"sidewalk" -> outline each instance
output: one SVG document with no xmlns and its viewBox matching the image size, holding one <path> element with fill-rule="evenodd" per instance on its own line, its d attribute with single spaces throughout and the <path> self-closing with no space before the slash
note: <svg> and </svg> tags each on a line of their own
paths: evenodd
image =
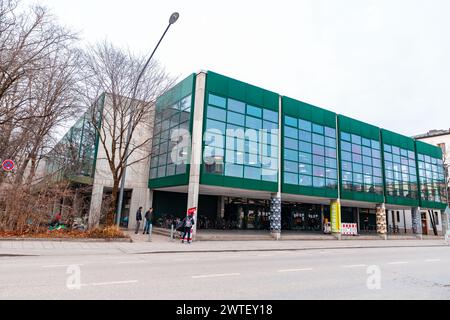
<svg viewBox="0 0 450 320">
<path fill-rule="evenodd" d="M 0 241 L 0 256 L 11 255 L 34 255 L 57 256 L 94 255 L 133 254 L 183 253 L 196 252 L 234 252 L 257 251 L 279 251 L 332 249 L 379 248 L 422 247 L 449 246 L 443 239 L 433 240 L 343 240 L 287 240 L 281 241 L 269 240 L 247 241 L 197 241 L 191 244 L 183 244 L 178 241 L 170 241 L 167 236 L 152 234 L 152 242 L 148 242 L 148 235 L 136 235 L 132 234 L 135 242 L 131 243 L 119 242 L 98 242 L 94 243 L 82 242 L 60 242 L 38 241 Z"/>
</svg>

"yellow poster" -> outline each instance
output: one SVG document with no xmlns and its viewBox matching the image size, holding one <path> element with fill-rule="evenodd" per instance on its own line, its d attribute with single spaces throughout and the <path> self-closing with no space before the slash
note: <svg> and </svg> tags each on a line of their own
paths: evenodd
<svg viewBox="0 0 450 320">
<path fill-rule="evenodd" d="M 340 233 L 341 229 L 341 209 L 340 202 L 338 201 L 332 201 L 331 206 L 331 225 L 332 233 Z"/>
</svg>

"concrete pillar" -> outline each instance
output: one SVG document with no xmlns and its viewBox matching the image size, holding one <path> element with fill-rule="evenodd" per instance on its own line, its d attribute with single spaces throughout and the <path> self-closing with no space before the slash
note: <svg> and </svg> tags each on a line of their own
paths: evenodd
<svg viewBox="0 0 450 320">
<path fill-rule="evenodd" d="M 383 204 L 377 204 L 376 209 L 376 214 L 377 234 L 379 235 L 385 239 L 387 239 L 387 227 L 386 210 L 384 202 Z"/>
<path fill-rule="evenodd" d="M 324 205 L 322 205 L 320 206 L 321 210 L 321 230 L 323 233 L 324 229 Z"/>
<path fill-rule="evenodd" d="M 332 234 L 339 240 L 341 239 L 341 206 L 340 199 L 335 199 L 337 200 L 332 200 L 330 204 L 330 210 L 331 230 Z"/>
<path fill-rule="evenodd" d="M 224 219 L 225 211 L 225 198 L 224 196 L 220 196 L 218 197 L 217 212 L 217 219 L 218 221 L 222 221 Z"/>
<path fill-rule="evenodd" d="M 417 235 L 420 238 L 422 238 L 422 226 L 421 215 L 421 211 L 420 207 L 413 207 L 411 211 L 412 219 L 412 225 L 413 233 Z"/>
<path fill-rule="evenodd" d="M 360 208 L 357 208 L 357 229 L 359 235 L 360 232 Z"/>
<path fill-rule="evenodd" d="M 279 240 L 281 237 L 281 193 L 275 193 L 277 194 L 272 194 L 272 196 L 270 206 L 270 226 L 271 234 L 274 239 Z"/>
<path fill-rule="evenodd" d="M 142 214 L 143 217 L 148 208 L 147 206 L 148 202 L 148 188 L 140 188 L 136 187 L 132 189 L 132 192 L 129 211 L 128 230 L 134 230 L 136 226 L 136 212 L 138 211 L 139 207 L 143 207 Z M 144 226 L 145 221 L 141 222 L 140 230 L 143 230 L 145 225 Z"/>
<path fill-rule="evenodd" d="M 198 208 L 199 191 L 200 183 L 200 168 L 202 161 L 203 124 L 204 99 L 205 97 L 206 73 L 199 73 L 196 79 L 195 96 L 191 143 L 191 152 L 190 167 L 188 191 L 188 198 L 187 209 L 192 208 Z M 194 217 L 194 224 L 192 237 L 194 241 L 196 237 L 197 219 L 199 213 L 198 210 Z"/>
<path fill-rule="evenodd" d="M 445 211 L 441 211 L 442 228 L 442 232 L 444 236 L 450 229 L 450 224 L 449 217 L 446 209 Z"/>
<path fill-rule="evenodd" d="M 89 225 L 89 229 L 93 229 L 98 227 L 99 225 L 100 220 L 102 203 L 103 197 L 103 185 L 94 185 L 92 189 L 92 193 L 90 207 L 88 223 Z"/>
</svg>

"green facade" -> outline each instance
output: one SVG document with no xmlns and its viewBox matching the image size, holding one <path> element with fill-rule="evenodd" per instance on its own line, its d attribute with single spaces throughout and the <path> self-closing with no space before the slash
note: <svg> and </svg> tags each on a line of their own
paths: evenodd
<svg viewBox="0 0 450 320">
<path fill-rule="evenodd" d="M 339 140 L 340 178 L 341 199 L 378 203 L 384 203 L 383 184 L 383 173 L 381 159 L 380 129 L 374 126 L 342 115 L 338 115 Z"/>
<path fill-rule="evenodd" d="M 94 179 L 97 155 L 99 143 L 99 135 L 93 124 L 93 118 L 101 124 L 101 116 L 105 100 L 104 93 L 98 100 L 95 108 L 97 115 L 92 117 L 92 110 L 88 110 L 68 131 L 64 136 L 47 155 L 46 168 L 47 173 L 52 176 L 53 181 L 58 181 L 67 180 L 76 183 L 91 185 Z"/>
<path fill-rule="evenodd" d="M 418 177 L 419 177 L 420 203 L 420 208 L 439 209 L 443 210 L 446 208 L 447 194 L 447 188 L 445 178 L 443 162 L 443 157 L 441 148 L 419 141 L 415 141 L 417 159 Z"/>
<path fill-rule="evenodd" d="M 188 185 L 189 176 L 190 144 L 180 144 L 181 141 L 190 141 L 190 137 L 192 130 L 192 123 L 195 94 L 195 85 L 196 75 L 192 74 L 157 99 L 156 104 L 155 121 L 152 144 L 149 186 L 149 188 L 159 188 L 171 186 Z"/>
<path fill-rule="evenodd" d="M 386 203 L 404 206 L 419 207 L 419 200 L 417 174 L 417 166 L 416 162 L 415 143 L 414 139 L 383 129 L 382 128 L 381 133 L 383 152 L 384 176 L 384 182 L 386 199 Z"/>
<path fill-rule="evenodd" d="M 332 112 L 286 97 L 282 97 L 282 192 L 286 193 L 329 198 L 338 198 L 338 189 L 336 127 L 336 114 Z"/>
<path fill-rule="evenodd" d="M 203 147 L 204 162 L 201 167 L 201 184 L 263 191 L 278 192 L 278 132 L 273 135 L 271 130 L 278 127 L 278 118 L 279 98 L 278 94 L 208 71 L 206 82 L 203 132 L 211 132 L 211 138 L 205 137 Z M 267 136 L 260 135 L 261 129 L 267 130 Z"/>
<path fill-rule="evenodd" d="M 281 192 L 285 193 L 333 199 L 340 198 L 346 200 L 435 209 L 445 209 L 445 183 L 443 179 L 442 153 L 439 148 L 387 130 L 284 96 L 213 72 L 207 71 L 203 123 L 204 136 L 200 183 L 206 185 L 274 192 L 278 190 L 278 169 L 281 169 Z M 155 123 L 155 128 L 164 121 L 164 111 L 180 103 L 187 95 L 191 97 L 189 131 L 192 132 L 192 111 L 194 107 L 195 75 L 191 75 L 159 99 L 157 103 L 157 113 L 163 116 Z M 159 188 L 189 184 L 189 163 L 184 173 L 167 175 L 168 163 L 157 159 L 152 162 L 149 188 Z M 152 154 L 160 157 L 161 151 L 155 148 L 168 140 L 168 136 L 159 136 L 154 140 Z M 256 136 L 246 135 L 249 129 L 260 130 L 265 133 Z M 233 130 L 242 130 L 243 136 L 232 134 Z M 160 177 L 157 170 L 163 167 L 164 175 Z M 277 161 L 280 147 L 281 159 Z M 281 115 L 277 114 L 281 103 Z M 160 133 L 164 130 L 158 129 L 155 133 Z M 165 130 L 172 129 L 171 124 Z M 270 131 L 279 128 L 279 132 Z"/>
</svg>

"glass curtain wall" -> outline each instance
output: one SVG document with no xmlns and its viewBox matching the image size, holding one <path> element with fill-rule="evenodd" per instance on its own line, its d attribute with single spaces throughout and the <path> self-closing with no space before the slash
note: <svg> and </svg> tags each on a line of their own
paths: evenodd
<svg viewBox="0 0 450 320">
<path fill-rule="evenodd" d="M 415 152 L 410 150 L 403 149 L 393 145 L 388 144 L 384 144 L 384 160 L 386 184 L 386 196 L 401 197 L 412 199 L 418 199 L 417 174 Z"/>
<path fill-rule="evenodd" d="M 332 128 L 301 119 L 285 116 L 284 119 L 283 137 L 284 141 L 284 183 L 308 187 L 337 189 L 337 169 L 336 130 Z"/>
<path fill-rule="evenodd" d="M 442 159 L 435 158 L 424 154 L 418 153 L 418 167 L 419 177 L 421 188 L 421 196 L 422 200 L 433 202 L 444 203 L 446 202 L 446 185 L 445 180 L 444 167 Z"/>
<path fill-rule="evenodd" d="M 205 173 L 237 178 L 274 182 L 278 182 L 278 112 L 233 99 L 208 93 L 205 111 L 206 123 L 205 121 L 204 158 L 205 163 L 204 167 Z"/>
<path fill-rule="evenodd" d="M 186 173 L 189 156 L 189 146 L 182 143 L 188 140 L 190 125 L 192 96 L 189 95 L 169 105 L 158 105 L 156 110 L 152 147 L 152 153 L 150 173 L 150 179 L 162 178 Z"/>
<path fill-rule="evenodd" d="M 378 194 L 383 195 L 383 181 L 381 157 L 380 145 L 379 141 L 364 138 L 358 135 L 341 131 L 341 163 L 342 185 L 344 190 L 361 192 Z"/>
</svg>

